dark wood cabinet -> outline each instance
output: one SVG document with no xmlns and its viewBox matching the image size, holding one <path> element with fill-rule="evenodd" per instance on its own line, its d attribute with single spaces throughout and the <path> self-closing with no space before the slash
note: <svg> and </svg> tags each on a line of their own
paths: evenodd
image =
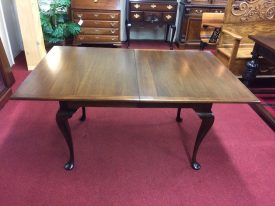
<svg viewBox="0 0 275 206">
<path fill-rule="evenodd" d="M 74 44 L 81 44 L 85 43 L 92 44 L 120 44 L 120 0 L 71 0 L 71 16 L 74 22 L 79 23 L 81 22 L 81 30 L 80 34 L 76 36 L 74 40 Z"/>
<path fill-rule="evenodd" d="M 184 0 L 180 2 L 180 9 L 182 14 L 181 21 L 180 35 L 178 41 L 180 48 L 199 48 L 200 42 L 200 33 L 201 23 L 202 13 L 205 12 L 211 12 L 220 13 L 224 12 L 225 6 L 227 1 L 225 0 L 191 0 L 193 1 L 188 0 Z"/>
<path fill-rule="evenodd" d="M 126 28 L 128 47 L 130 43 L 130 29 L 133 27 L 141 27 L 145 25 L 160 25 L 158 26 L 167 25 L 166 31 L 165 40 L 168 41 L 168 35 L 169 31 L 173 31 L 170 40 L 170 47 L 172 50 L 172 44 L 174 37 L 176 28 L 175 23 L 177 14 L 177 10 L 178 6 L 177 0 L 169 0 L 171 1 L 163 0 L 128 0 L 126 8 L 127 12 Z"/>
<path fill-rule="evenodd" d="M 12 92 L 11 89 L 11 87 L 15 80 L 11 71 L 9 63 L 4 49 L 1 38 L 0 39 L 0 109 L 2 108 L 10 96 Z"/>
</svg>

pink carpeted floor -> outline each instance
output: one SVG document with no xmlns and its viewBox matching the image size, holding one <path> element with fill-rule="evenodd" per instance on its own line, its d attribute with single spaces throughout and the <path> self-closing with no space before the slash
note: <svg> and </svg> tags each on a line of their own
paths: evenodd
<svg viewBox="0 0 275 206">
<path fill-rule="evenodd" d="M 275 161 L 275 135 L 272 131 L 248 105 L 214 105 L 213 109 L 216 119 L 212 128 L 202 144 L 198 156 L 198 160 L 202 165 L 202 170 L 194 171 L 190 166 L 190 158 L 200 121 L 194 112 L 188 109 L 183 110 L 183 122 L 179 124 L 175 122 L 176 109 L 147 109 L 87 108 L 87 121 L 83 123 L 78 120 L 81 114 L 79 110 L 70 121 L 75 148 L 76 168 L 70 172 L 64 171 L 63 166 L 68 157 L 68 151 L 64 140 L 55 123 L 55 114 L 58 108 L 58 102 L 9 101 L 0 113 L 0 206 L 38 206 L 42 205 L 53 206 L 80 206 L 84 205 L 101 206 L 188 206 L 196 205 L 209 206 L 221 205 L 226 206 L 236 205 L 241 206 L 273 206 L 275 201 L 275 169 L 273 165 Z M 20 55 L 13 70 L 16 79 L 15 90 L 28 73 Z M 156 46 L 165 48 L 166 45 Z"/>
</svg>

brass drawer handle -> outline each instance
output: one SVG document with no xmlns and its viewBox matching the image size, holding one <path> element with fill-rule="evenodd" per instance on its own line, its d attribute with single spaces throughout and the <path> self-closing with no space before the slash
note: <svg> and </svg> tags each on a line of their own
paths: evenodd
<svg viewBox="0 0 275 206">
<path fill-rule="evenodd" d="M 135 4 L 134 6 L 136 9 L 140 8 L 140 5 L 139 4 Z"/>
<path fill-rule="evenodd" d="M 97 0 L 92 1 L 95 3 L 96 3 L 99 1 Z"/>
<path fill-rule="evenodd" d="M 81 19 L 83 15 L 82 13 L 77 13 L 77 17 Z"/>
<path fill-rule="evenodd" d="M 114 28 L 113 30 L 112 28 L 111 33 L 114 34 L 115 32 Z"/>
<path fill-rule="evenodd" d="M 169 10 L 173 9 L 173 6 L 172 5 L 168 5 L 167 8 Z"/>
<path fill-rule="evenodd" d="M 140 19 L 140 15 L 138 14 L 134 14 L 134 16 L 133 14 L 134 18 L 138 19 L 139 17 Z"/>
<path fill-rule="evenodd" d="M 99 36 L 94 37 L 97 39 L 99 39 Z"/>
<path fill-rule="evenodd" d="M 154 3 L 153 5 L 152 3 L 151 8 L 153 8 L 153 9 L 157 7 Z"/>
<path fill-rule="evenodd" d="M 109 16 L 113 19 L 115 18 L 115 15 L 113 14 Z"/>
<path fill-rule="evenodd" d="M 166 19 L 170 20 L 172 17 L 171 15 L 166 15 L 166 17 L 165 15 Z"/>
<path fill-rule="evenodd" d="M 109 24 L 113 27 L 116 25 L 114 24 L 116 23 L 112 22 Z"/>
<path fill-rule="evenodd" d="M 97 29 L 95 29 L 95 32 L 99 32 L 99 30 Z"/>
<path fill-rule="evenodd" d="M 94 14 L 94 17 L 98 17 L 100 15 L 98 14 Z"/>
<path fill-rule="evenodd" d="M 116 39 L 114 38 L 110 39 L 113 41 Z"/>
<path fill-rule="evenodd" d="M 79 39 L 82 40 L 85 38 L 83 36 L 79 36 Z"/>
</svg>

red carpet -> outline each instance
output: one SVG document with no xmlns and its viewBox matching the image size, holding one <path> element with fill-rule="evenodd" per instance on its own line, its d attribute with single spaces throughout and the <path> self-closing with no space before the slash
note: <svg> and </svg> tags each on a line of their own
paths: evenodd
<svg viewBox="0 0 275 206">
<path fill-rule="evenodd" d="M 167 206 L 218 205 L 227 206 L 231 205 L 252 206 L 256 205 L 265 206 L 273 206 L 275 201 L 275 170 L 273 166 L 275 158 L 275 136 L 271 129 L 264 123 L 248 105 L 214 105 L 215 122 L 200 149 L 197 160 L 203 165 L 201 171 L 194 171 L 190 166 L 190 157 L 200 121 L 192 110 L 183 110 L 183 122 L 179 124 L 175 122 L 176 110 L 172 109 L 137 109 L 87 108 L 87 120 L 83 123 L 77 120 L 80 116 L 80 111 L 70 120 L 75 147 L 76 163 L 76 168 L 70 172 L 64 171 L 63 166 L 68 157 L 68 151 L 64 140 L 55 123 L 55 114 L 58 108 L 58 103 L 52 102 L 9 101 L 0 112 L 0 206 L 36 206 L 43 205 L 58 206 L 62 205 L 73 206 L 89 205 L 94 206 Z M 20 57 L 19 62 L 13 69 L 14 74 L 17 81 L 15 89 L 27 73 Z"/>
</svg>

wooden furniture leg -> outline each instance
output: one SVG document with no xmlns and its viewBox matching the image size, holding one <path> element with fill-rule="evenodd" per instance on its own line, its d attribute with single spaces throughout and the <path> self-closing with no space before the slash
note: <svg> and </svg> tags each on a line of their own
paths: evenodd
<svg viewBox="0 0 275 206">
<path fill-rule="evenodd" d="M 181 113 L 181 108 L 178 108 L 177 113 L 176 121 L 178 122 L 182 122 Z"/>
<path fill-rule="evenodd" d="M 130 44 L 130 32 L 131 24 L 126 21 L 125 23 L 126 27 L 126 31 L 127 41 L 127 48 L 129 48 Z"/>
<path fill-rule="evenodd" d="M 246 67 L 244 72 L 242 76 L 244 81 L 242 82 L 247 86 L 249 86 L 254 79 L 255 79 L 259 69 L 259 56 L 257 50 L 258 49 L 256 45 L 255 45 L 252 52 L 252 59 L 246 63 Z"/>
<path fill-rule="evenodd" d="M 176 30 L 176 26 L 175 25 L 171 25 L 172 33 L 170 41 L 170 50 L 173 50 L 173 42 Z"/>
<path fill-rule="evenodd" d="M 165 42 L 168 42 L 168 36 L 170 29 L 170 25 L 167 24 L 166 27 L 165 40 Z"/>
<path fill-rule="evenodd" d="M 56 121 L 59 128 L 63 135 L 68 146 L 70 155 L 69 160 L 65 165 L 64 168 L 67 170 L 72 170 L 74 167 L 74 155 L 73 144 L 70 126 L 68 120 L 68 119 L 72 117 L 72 115 L 78 110 L 76 109 L 70 109 L 66 103 L 67 102 L 59 102 L 60 106 L 59 110 L 57 112 L 56 117 Z"/>
<path fill-rule="evenodd" d="M 86 119 L 86 109 L 83 105 L 82 110 L 82 115 L 80 119 L 80 121 L 85 121 Z"/>
<path fill-rule="evenodd" d="M 202 121 L 199 129 L 194 147 L 191 164 L 193 169 L 195 170 L 199 170 L 201 167 L 201 165 L 197 162 L 196 158 L 199 147 L 204 138 L 212 126 L 214 122 L 214 116 L 211 110 L 212 106 L 212 104 L 209 104 L 205 105 L 201 105 L 197 108 L 194 109 Z"/>
</svg>

